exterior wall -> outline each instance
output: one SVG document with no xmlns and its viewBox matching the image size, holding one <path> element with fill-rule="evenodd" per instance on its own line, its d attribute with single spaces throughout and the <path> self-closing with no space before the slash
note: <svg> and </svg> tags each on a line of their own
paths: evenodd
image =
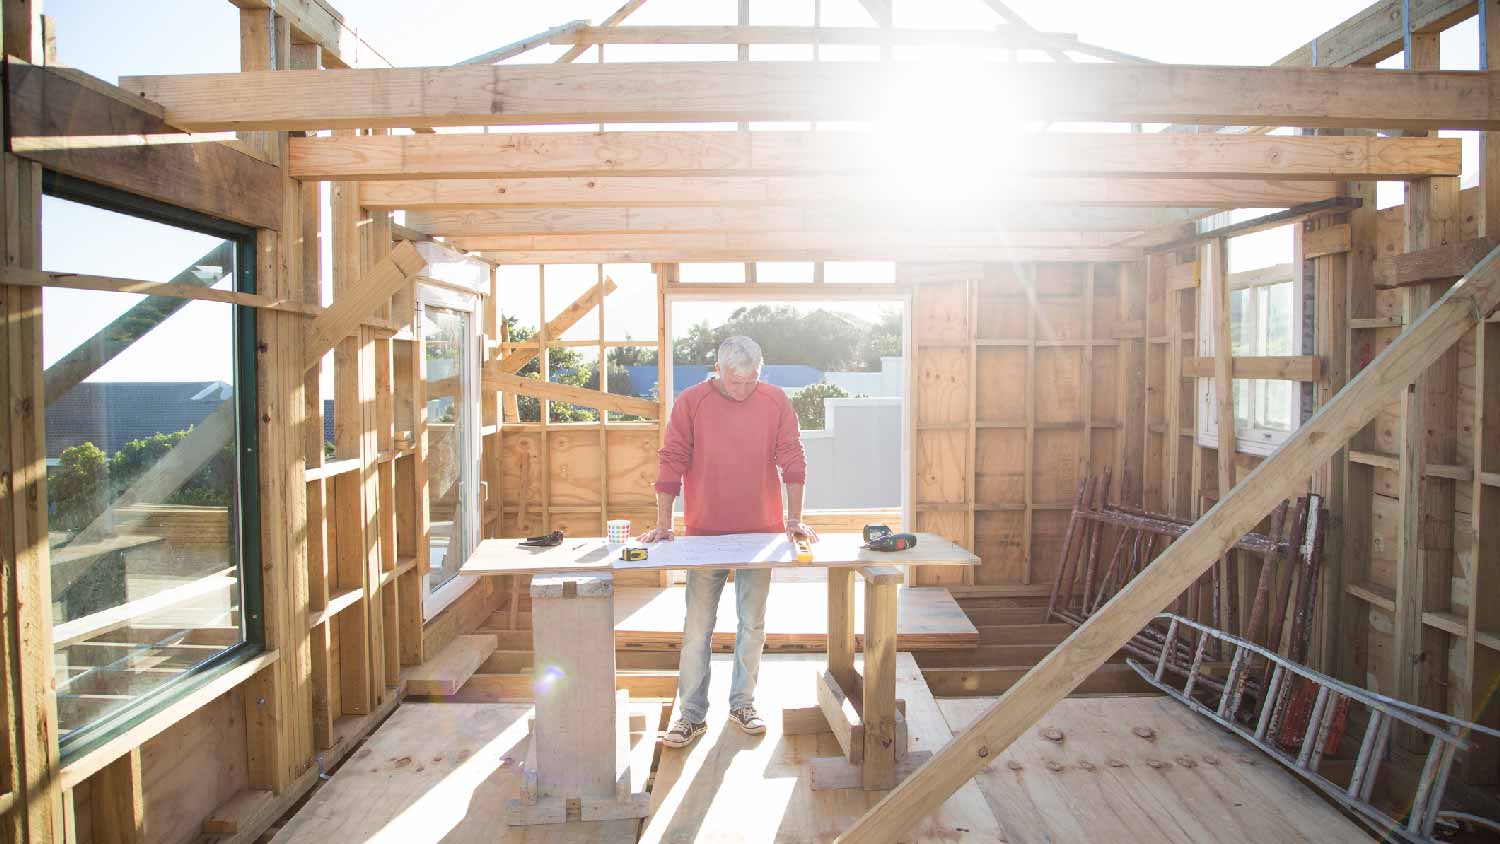
<svg viewBox="0 0 1500 844">
<path fill-rule="evenodd" d="M 899 397 L 903 395 L 904 385 L 904 358 L 897 356 L 890 356 L 881 358 L 882 366 L 880 372 L 825 372 L 823 378 L 824 383 L 838 386 L 853 395 L 873 397 Z"/>
</svg>

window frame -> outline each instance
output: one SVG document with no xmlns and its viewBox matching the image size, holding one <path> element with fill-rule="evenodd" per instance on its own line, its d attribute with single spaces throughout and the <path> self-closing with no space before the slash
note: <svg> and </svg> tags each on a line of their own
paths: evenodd
<svg viewBox="0 0 1500 844">
<path fill-rule="evenodd" d="M 1247 399 L 1250 424 L 1243 429 L 1235 425 L 1237 451 L 1259 456 L 1269 455 L 1282 445 L 1304 421 L 1306 403 L 1301 383 L 1291 381 L 1289 414 L 1294 423 L 1290 430 L 1282 431 L 1257 425 L 1256 409 L 1264 400 L 1263 382 L 1277 379 L 1231 379 L 1231 391 L 1238 382 L 1248 382 Z M 1304 327 L 1308 309 L 1306 299 L 1306 282 L 1293 260 L 1292 276 L 1261 279 L 1254 283 L 1235 286 L 1232 273 L 1226 281 L 1231 295 L 1241 290 L 1250 291 L 1243 313 L 1248 320 L 1243 329 L 1254 345 L 1260 307 L 1267 288 L 1289 282 L 1292 286 L 1291 327 L 1295 354 L 1305 354 Z M 1197 379 L 1198 425 L 1197 444 L 1204 447 L 1217 448 L 1219 444 L 1218 407 L 1214 394 L 1215 378 L 1206 376 Z M 1211 358 L 1216 355 L 1213 297 L 1208 289 L 1200 288 L 1198 297 L 1197 340 L 1198 355 Z M 1239 357 L 1258 357 L 1267 355 L 1257 352 Z M 1236 415 L 1240 412 L 1240 403 L 1236 400 Z"/>
<path fill-rule="evenodd" d="M 236 434 L 239 568 L 242 640 L 135 698 L 121 707 L 73 731 L 59 743 L 63 765 L 83 757 L 161 712 L 224 674 L 262 654 L 265 649 L 264 606 L 258 432 L 259 408 L 257 310 L 233 303 Z M 235 291 L 257 293 L 257 229 L 48 170 L 43 170 L 43 195 L 224 239 L 235 243 Z"/>
<path fill-rule="evenodd" d="M 415 292 L 417 335 L 419 354 L 425 355 L 425 339 L 420 330 L 422 320 L 420 311 L 429 306 L 464 312 L 469 316 L 468 342 L 470 346 L 467 365 L 460 375 L 460 393 L 458 403 L 468 417 L 464 462 L 471 470 L 471 481 L 465 497 L 472 506 L 467 532 L 473 533 L 476 543 L 482 539 L 483 498 L 480 492 L 480 484 L 483 480 L 482 451 L 482 433 L 477 412 L 479 404 L 478 388 L 481 378 L 480 366 L 483 354 L 483 339 L 479 322 L 482 317 L 483 301 L 479 292 L 463 292 L 447 285 L 426 282 L 419 278 Z M 456 573 L 433 590 L 429 587 L 427 579 L 423 577 L 423 620 L 429 622 L 479 582 L 479 577 Z M 427 413 L 425 405 L 418 411 Z"/>
</svg>

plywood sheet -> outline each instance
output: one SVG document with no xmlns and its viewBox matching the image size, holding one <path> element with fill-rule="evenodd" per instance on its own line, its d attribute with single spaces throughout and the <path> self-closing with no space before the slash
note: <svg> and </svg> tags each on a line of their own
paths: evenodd
<svg viewBox="0 0 1500 844">
<path fill-rule="evenodd" d="M 1088 375 L 1084 370 L 1083 349 L 1075 347 L 1039 348 L 1036 352 L 1036 395 L 1037 401 L 1036 422 L 1041 424 L 1083 421 L 1083 392 L 1085 379 Z"/>
<path fill-rule="evenodd" d="M 902 650 L 929 650 L 977 647 L 978 631 L 946 589 L 938 587 L 899 588 L 897 594 L 898 648 Z M 685 586 L 659 588 L 617 588 L 615 596 L 615 627 L 618 648 L 673 649 L 681 646 L 685 612 Z M 800 647 L 825 652 L 827 637 L 827 582 L 773 582 L 768 599 L 765 626 L 767 648 L 787 650 Z M 727 584 L 718 606 L 713 638 L 714 647 L 732 647 L 738 622 L 732 584 Z M 862 579 L 856 577 L 855 624 L 858 640 L 862 640 L 864 603 Z"/>
<path fill-rule="evenodd" d="M 531 842 L 633 842 L 637 824 L 634 820 L 567 824 L 560 827 L 511 827 L 506 824 L 506 803 L 516 796 L 528 745 L 527 722 L 533 708 L 516 704 L 404 703 L 271 840 L 276 844 L 308 844 L 338 841 L 389 844 Z M 644 787 L 644 772 L 632 766 L 637 791 Z"/>
<path fill-rule="evenodd" d="M 643 844 L 687 842 L 807 844 L 831 842 L 885 794 L 860 790 L 812 791 L 807 776 L 808 763 L 815 757 L 840 755 L 832 734 L 787 736 L 781 734 L 781 709 L 816 705 L 813 680 L 825 664 L 819 657 L 767 656 L 761 664 L 757 703 L 768 724 L 765 736 L 746 736 L 721 717 L 732 668 L 729 656 L 715 658 L 709 696 L 711 707 L 707 733 L 686 750 L 663 750 L 652 793 L 652 809 L 641 838 Z M 975 783 L 966 783 L 936 811 L 915 826 L 907 840 L 914 842 L 1000 841 L 998 824 Z M 906 700 L 911 750 L 936 750 L 950 739 L 948 728 L 911 655 L 902 652 L 897 659 L 897 696 Z"/>
<path fill-rule="evenodd" d="M 654 511 L 655 501 L 654 483 L 656 479 L 658 464 L 657 454 L 658 434 L 656 430 L 628 430 L 610 429 L 607 434 L 609 449 L 609 503 L 611 512 L 628 508 Z"/>
<path fill-rule="evenodd" d="M 1025 421 L 1027 349 L 1012 347 L 982 347 L 977 350 L 976 418 L 978 422 L 1019 424 Z"/>
<path fill-rule="evenodd" d="M 955 348 L 920 348 L 916 354 L 916 382 L 914 386 L 917 403 L 917 424 L 922 425 L 961 423 L 967 421 L 969 412 L 968 350 Z"/>
<path fill-rule="evenodd" d="M 620 561 L 618 546 L 612 547 L 601 537 L 571 538 L 552 548 L 521 547 L 517 539 L 484 539 L 460 572 L 466 575 L 483 575 L 614 570 L 618 571 L 709 568 L 846 567 L 874 565 L 978 565 L 979 558 L 937 535 L 917 534 L 917 546 L 906 551 L 880 552 L 861 548 L 863 541 L 859 533 L 827 533 L 813 546 L 814 562 L 797 563 L 796 552 L 784 534 L 743 534 L 679 537 L 675 541 L 650 544 L 648 560 Z"/>
<path fill-rule="evenodd" d="M 1023 429 L 981 429 L 976 432 L 975 500 L 978 505 L 1022 505 L 1025 501 L 1025 463 L 1026 433 Z"/>
<path fill-rule="evenodd" d="M 601 476 L 602 470 L 599 447 L 599 436 L 597 430 L 554 430 L 548 435 L 550 503 L 557 507 L 596 505 L 600 504 Z"/>
<path fill-rule="evenodd" d="M 998 839 L 1009 843 L 1071 841 L 1225 842 L 1369 841 L 1367 834 L 1276 762 L 1169 698 L 1152 696 L 1071 698 L 1063 700 L 975 778 L 1002 827 Z M 961 732 L 996 701 L 997 697 L 939 700 L 939 705 L 954 733 Z M 1041 735 L 1048 727 L 1061 731 L 1062 741 L 1051 741 Z M 1134 734 L 1136 727 L 1152 731 L 1149 739 Z"/>
<path fill-rule="evenodd" d="M 917 507 L 927 504 L 956 504 L 965 502 L 967 495 L 967 432 L 958 430 L 918 430 L 915 462 Z"/>
</svg>

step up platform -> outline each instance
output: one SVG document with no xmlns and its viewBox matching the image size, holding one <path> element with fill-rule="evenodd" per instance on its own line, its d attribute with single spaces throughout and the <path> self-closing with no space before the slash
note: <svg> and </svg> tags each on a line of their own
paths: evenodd
<svg viewBox="0 0 1500 844">
<path fill-rule="evenodd" d="M 899 587 L 897 591 L 897 648 L 906 652 L 973 648 L 980 643 L 979 631 L 945 587 Z M 681 648 L 686 602 L 686 586 L 658 588 L 617 588 L 615 599 L 615 632 L 617 649 L 676 650 Z M 827 647 L 827 582 L 772 582 L 766 610 L 766 652 L 825 652 Z M 718 607 L 713 639 L 715 652 L 732 650 L 737 622 L 732 587 L 727 585 Z M 856 578 L 854 606 L 857 647 L 863 647 L 864 579 Z"/>
<path fill-rule="evenodd" d="M 494 635 L 474 634 L 459 636 L 439 651 L 434 657 L 404 673 L 407 694 L 413 696 L 450 696 L 455 694 L 497 648 L 498 642 Z"/>
</svg>

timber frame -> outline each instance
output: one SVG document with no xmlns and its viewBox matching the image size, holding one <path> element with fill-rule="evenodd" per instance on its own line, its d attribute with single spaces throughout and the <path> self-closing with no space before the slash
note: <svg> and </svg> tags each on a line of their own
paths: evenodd
<svg viewBox="0 0 1500 844">
<path fill-rule="evenodd" d="M 621 26 L 645 0 L 630 0 L 598 26 L 578 20 L 446 68 L 395 68 L 324 0 L 231 0 L 240 9 L 241 73 L 124 78 L 116 87 L 55 62 L 49 22 L 27 4 L 7 4 L 0 286 L 0 649 L 8 739 L 0 745 L 0 826 L 7 841 L 72 841 L 85 814 L 94 840 L 255 840 L 401 703 L 409 672 L 482 623 L 512 632 L 530 625 L 524 580 L 484 578 L 434 618 L 422 617 L 431 533 L 427 399 L 444 388 L 427 378 L 415 296 L 432 243 L 484 260 L 480 410 L 483 537 L 602 533 L 608 518 L 654 519 L 651 483 L 668 401 L 552 383 L 549 351 L 573 346 L 608 356 L 626 345 L 655 351 L 662 395 L 670 391 L 668 297 L 897 299 L 907 304 L 906 526 L 948 537 L 980 556 L 978 568 L 915 570 L 907 585 L 948 586 L 956 595 L 1046 597 L 1079 478 L 1112 470 L 1111 501 L 1196 522 L 1126 588 L 1008 690 L 997 705 L 923 764 L 880 770 L 865 782 L 894 789 L 841 840 L 895 841 L 1075 687 L 1284 498 L 1313 491 L 1333 513 L 1314 621 L 1312 666 L 1353 684 L 1491 726 L 1500 720 L 1488 697 L 1500 679 L 1500 147 L 1500 0 L 1383 0 L 1264 68 L 1161 65 L 1029 27 L 992 1 L 1009 26 L 968 33 L 896 29 L 888 0 L 864 0 L 873 28 L 753 27 L 745 0 L 736 26 Z M 61 758 L 53 675 L 44 418 L 49 386 L 42 364 L 42 296 L 47 287 L 126 292 L 158 301 L 223 301 L 255 312 L 265 649 L 206 679 L 127 732 L 76 758 Z M 169 282 L 54 272 L 40 265 L 42 174 L 47 171 L 254 228 L 258 287 L 253 294 L 202 288 L 187 273 Z M 903 96 L 923 118 L 922 89 L 944 78 L 891 57 L 901 46 L 1039 51 L 1057 60 L 950 67 L 975 91 L 1008 91 L 1014 120 L 1135 123 L 1132 133 L 1015 132 L 1011 167 L 948 168 L 930 148 L 959 140 L 883 132 L 881 99 Z M 1210 384 L 1216 418 L 1234 418 L 1236 379 L 1294 380 L 1310 416 L 1270 457 L 1200 444 L 1199 381 Z M 1307 287 L 1306 335 L 1296 355 L 1234 356 L 1228 300 L 1237 288 L 1295 277 Z M 233 787 L 180 800 L 151 791 L 153 759 L 165 754 L 189 772 L 217 767 L 213 744 L 192 744 L 192 731 L 225 717 L 245 723 Z M 614 264 L 647 264 L 658 316 L 653 336 L 622 340 L 607 333 Z M 605 62 L 613 44 L 736 44 L 737 62 Z M 1289 226 L 1293 260 L 1265 270 L 1230 272 L 1233 237 Z M 1439 33 L 1478 17 L 1480 71 L 1441 71 Z M 512 341 L 506 285 L 536 270 L 536 335 Z M 846 575 L 834 589 L 842 624 L 832 690 L 853 690 L 851 589 Z M 829 263 L 893 261 L 895 284 L 825 282 Z M 1478 740 L 1459 768 L 1468 784 L 1500 783 L 1500 747 Z M 1460 191 L 1461 144 L 1438 129 L 1480 132 L 1478 186 Z M 547 283 L 549 265 L 593 264 L 594 282 L 574 297 Z M 711 285 L 683 278 L 685 264 L 745 263 L 744 282 Z M 811 284 L 759 283 L 760 261 L 813 262 Z M 750 62 L 758 44 L 812 44 L 813 62 Z M 607 124 L 735 122 L 738 131 L 612 131 Z M 1277 209 L 1254 223 L 1208 231 L 1199 221 L 1236 207 Z M 915 186 L 885 179 L 888 160 L 928 161 L 930 176 Z M 1412 741 L 1396 735 L 1388 769 L 1415 778 Z M 822 62 L 820 47 L 866 46 L 876 62 Z M 597 409 L 595 422 L 553 422 L 550 402 Z M 554 64 L 504 63 L 546 43 L 568 48 Z M 331 301 L 318 262 L 323 213 L 332 233 Z M 336 426 L 326 458 L 321 379 L 331 381 Z M 1375 182 L 1405 182 L 1401 206 L 1377 209 Z M 751 131 L 750 121 L 812 121 L 810 131 Z M 819 130 L 818 121 L 867 121 L 863 133 Z M 538 419 L 519 419 L 516 395 L 537 398 Z M 527 131 L 562 123 L 598 126 L 589 133 Z M 1200 333 L 1213 332 L 1214 354 L 1198 354 Z M 483 134 L 432 131 L 447 126 L 496 128 Z M 1403 52 L 1405 70 L 1372 67 Z M 652 573 L 617 585 L 666 585 Z"/>
</svg>

